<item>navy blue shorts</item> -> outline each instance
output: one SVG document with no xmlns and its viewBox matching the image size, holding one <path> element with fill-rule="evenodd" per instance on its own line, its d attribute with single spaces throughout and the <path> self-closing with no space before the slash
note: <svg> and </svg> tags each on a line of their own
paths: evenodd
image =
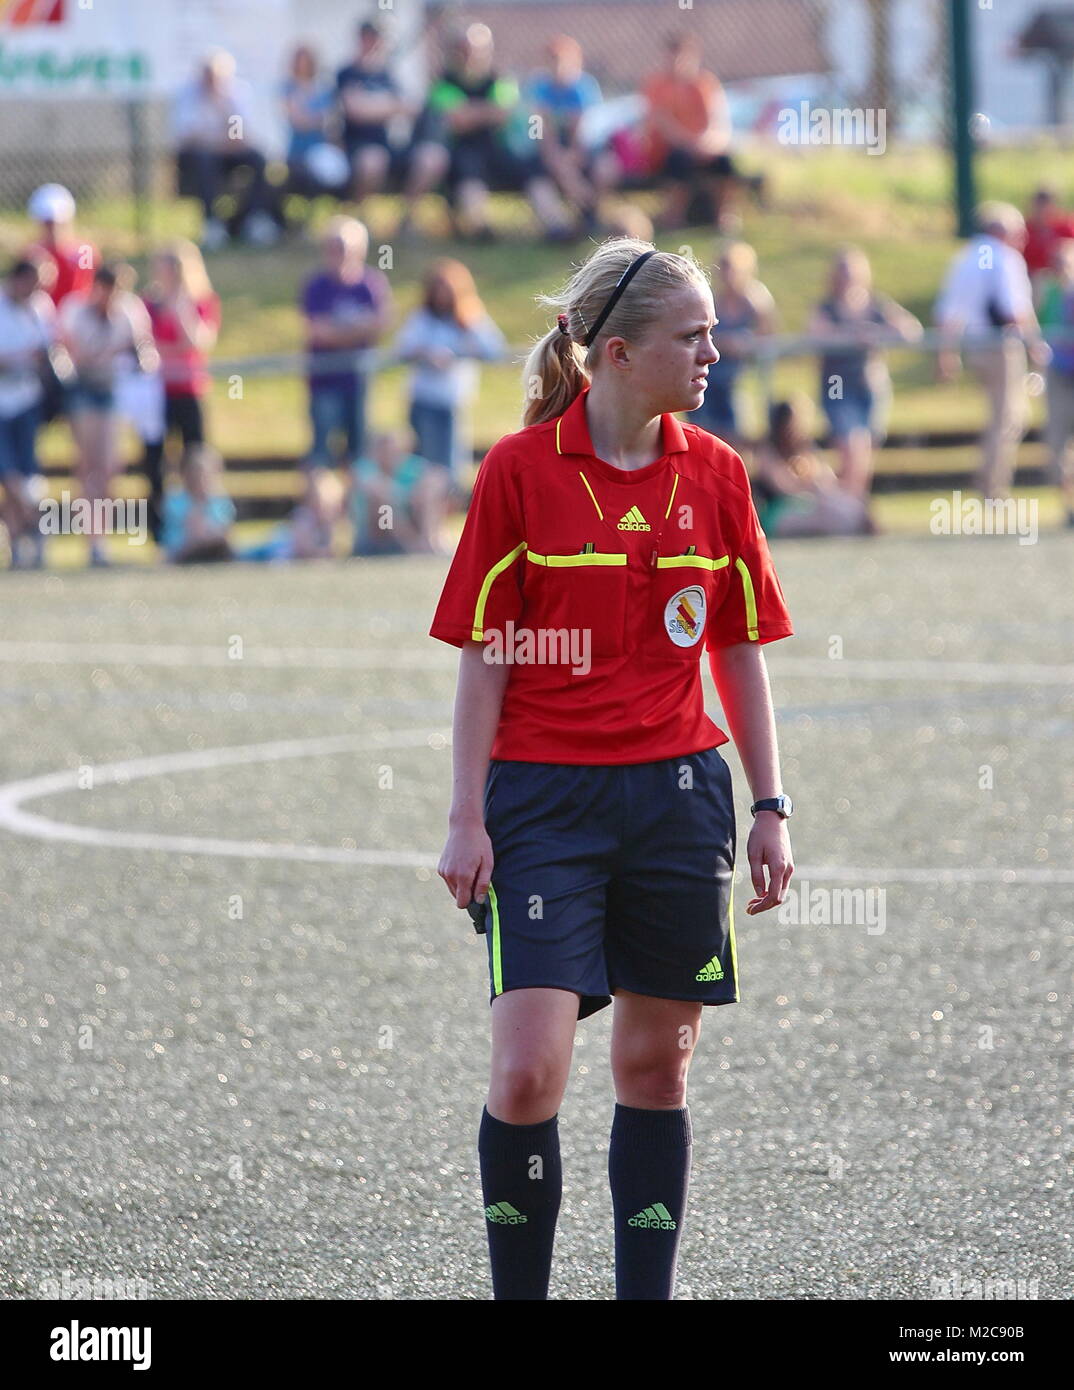
<svg viewBox="0 0 1074 1390">
<path fill-rule="evenodd" d="M 738 1002 L 732 892 L 736 832 L 730 768 L 716 748 L 664 760 L 628 765 L 570 765 L 491 760 L 485 794 L 485 825 L 493 846 L 494 864 L 485 919 L 492 999 L 510 990 L 537 987 L 561 988 L 579 994 L 579 1019 L 606 1007 L 618 988 L 650 996 L 717 1005 Z"/>
</svg>

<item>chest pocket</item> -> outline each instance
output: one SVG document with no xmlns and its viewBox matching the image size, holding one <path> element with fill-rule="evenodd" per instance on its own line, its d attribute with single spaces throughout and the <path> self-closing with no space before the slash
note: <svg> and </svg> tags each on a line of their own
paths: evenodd
<svg viewBox="0 0 1074 1390">
<path fill-rule="evenodd" d="M 529 627 L 566 631 L 570 649 L 576 651 L 587 644 L 592 657 L 620 656 L 625 650 L 628 573 L 626 552 L 598 551 L 594 543 L 590 543 L 579 552 L 571 554 L 545 554 L 528 549 L 526 555 L 524 621 Z"/>
<path fill-rule="evenodd" d="M 726 595 L 730 557 L 700 555 L 691 547 L 685 554 L 657 557 L 649 614 L 649 651 L 654 660 L 697 661 L 703 649 L 705 632 L 712 614 L 720 607 Z"/>
</svg>

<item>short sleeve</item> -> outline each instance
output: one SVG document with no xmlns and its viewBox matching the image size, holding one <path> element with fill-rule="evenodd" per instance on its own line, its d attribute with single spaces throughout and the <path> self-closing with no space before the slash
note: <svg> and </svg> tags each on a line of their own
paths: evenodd
<svg viewBox="0 0 1074 1390">
<path fill-rule="evenodd" d="M 521 498 L 508 453 L 502 442 L 491 449 L 480 467 L 462 534 L 446 578 L 430 630 L 431 636 L 460 648 L 466 640 L 483 641 L 490 631 L 503 631 L 508 620 L 517 620 L 522 610 L 522 571 L 526 548 Z"/>
<path fill-rule="evenodd" d="M 730 556 L 730 573 L 723 603 L 711 616 L 706 628 L 705 647 L 710 651 L 745 642 L 755 642 L 759 645 L 793 635 L 793 629 L 782 591 L 750 492 L 745 466 L 738 460 L 744 492 L 742 501 L 743 525 L 740 540 Z"/>
<path fill-rule="evenodd" d="M 581 105 L 584 108 L 599 104 L 603 100 L 601 88 L 596 78 L 591 73 L 584 73 L 580 76 L 578 85 Z"/>
</svg>

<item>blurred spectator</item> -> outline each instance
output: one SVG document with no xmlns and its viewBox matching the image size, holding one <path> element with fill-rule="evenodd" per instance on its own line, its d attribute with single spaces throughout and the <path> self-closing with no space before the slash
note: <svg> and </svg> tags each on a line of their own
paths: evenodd
<svg viewBox="0 0 1074 1390">
<path fill-rule="evenodd" d="M 152 487 L 155 459 L 158 474 L 165 433 L 165 392 L 159 354 L 124 352 L 116 356 L 114 384 L 116 416 L 130 425 L 142 443 L 142 472 L 151 483 L 148 504 L 148 519 L 150 532 L 156 540 L 159 534 L 159 498 L 154 497 Z M 137 281 L 136 273 L 130 265 L 117 266 L 117 294 L 122 296 L 133 291 Z"/>
<path fill-rule="evenodd" d="M 308 280 L 301 294 L 309 359 L 310 410 L 313 432 L 310 461 L 319 465 L 331 464 L 333 441 L 337 434 L 344 434 L 347 463 L 351 463 L 363 450 L 368 369 L 357 361 L 362 350 L 374 347 L 388 327 L 393 309 L 389 279 L 380 271 L 366 265 L 368 234 L 364 225 L 356 219 L 338 216 L 329 222 L 322 241 L 323 269 Z"/>
<path fill-rule="evenodd" d="M 90 242 L 78 236 L 74 228 L 76 206 L 74 198 L 66 188 L 58 184 L 45 184 L 36 189 L 29 199 L 27 210 L 30 217 L 39 224 L 38 237 L 31 249 L 40 251 L 48 260 L 52 274 L 42 274 L 41 288 L 48 293 L 58 308 L 70 293 L 86 293 L 92 284 L 94 272 L 100 262 L 99 253 Z"/>
<path fill-rule="evenodd" d="M 1074 237 L 1074 215 L 1064 212 L 1059 208 L 1057 194 L 1053 188 L 1041 186 L 1034 195 L 1026 221 L 1026 237 L 1023 249 L 1023 254 L 1029 274 L 1034 277 L 1053 268 L 1053 257 L 1057 244 L 1062 240 Z"/>
<path fill-rule="evenodd" d="M 39 267 L 33 260 L 19 259 L 10 267 L 0 290 L 0 489 L 2 493 L 1 515 L 8 534 L 12 568 L 22 566 L 25 557 L 34 567 L 43 564 L 43 537 L 39 525 L 39 476 L 35 445 L 43 396 L 41 373 L 55 326 L 55 311 L 49 297 L 41 290 Z"/>
<path fill-rule="evenodd" d="M 617 182 L 620 172 L 617 158 L 607 149 L 592 151 L 583 144 L 581 137 L 581 119 L 584 112 L 602 102 L 601 89 L 596 79 L 583 69 L 583 55 L 580 43 L 567 35 L 557 35 L 548 45 L 549 70 L 535 75 L 527 85 L 525 105 L 542 120 L 542 134 L 536 146 L 543 165 L 568 203 L 580 216 L 582 233 L 589 236 L 597 229 L 601 196 Z"/>
<path fill-rule="evenodd" d="M 490 318 L 480 298 L 471 271 L 458 260 L 442 259 L 434 264 L 425 277 L 422 305 L 407 318 L 398 336 L 392 355 L 412 365 L 409 384 L 409 420 L 417 440 L 418 453 L 429 462 L 444 466 L 457 478 L 467 452 L 461 442 L 460 412 L 476 393 L 478 371 L 476 361 L 503 359 L 507 346 L 504 336 Z"/>
<path fill-rule="evenodd" d="M 1008 495 L 1015 467 L 1017 447 L 1027 424 L 1026 378 L 1028 352 L 1035 364 L 1046 366 L 1049 352 L 1040 335 L 1027 268 L 1020 251 L 1025 241 L 1025 223 L 1019 211 L 1010 204 L 991 202 L 980 205 L 976 217 L 979 231 L 953 260 L 934 312 L 943 339 L 936 366 L 940 380 L 953 380 L 961 367 L 957 343 L 964 333 L 970 333 L 974 344 L 967 353 L 968 363 L 985 392 L 990 415 L 981 440 L 982 456 L 972 484 L 986 497 L 1002 498 Z"/>
<path fill-rule="evenodd" d="M 152 281 L 144 298 L 161 362 L 164 387 L 164 426 L 159 445 L 146 448 L 145 469 L 150 485 L 150 524 L 155 538 L 159 537 L 164 467 L 164 445 L 168 436 L 177 432 L 184 447 L 205 442 L 204 400 L 212 386 L 208 370 L 208 355 L 216 344 L 221 321 L 220 300 L 214 291 L 199 248 L 190 241 L 176 240 L 154 255 L 151 262 Z"/>
<path fill-rule="evenodd" d="M 184 449 L 180 462 L 181 488 L 168 491 L 164 499 L 161 541 L 167 560 L 173 563 L 194 563 L 235 559 L 229 533 L 236 519 L 236 507 L 224 487 L 222 457 L 205 443 L 192 443 Z"/>
<path fill-rule="evenodd" d="M 1068 528 L 1074 526 L 1074 464 L 1069 447 L 1074 431 L 1074 240 L 1068 239 L 1057 243 L 1053 253 L 1053 272 L 1042 286 L 1040 320 L 1043 333 L 1052 350 L 1047 379 L 1047 418 L 1046 435 L 1051 470 L 1056 484 L 1061 490 Z"/>
<path fill-rule="evenodd" d="M 323 192 L 342 193 L 350 183 L 350 172 L 346 158 L 336 145 L 330 142 L 330 123 L 335 110 L 335 91 L 322 77 L 315 49 L 303 43 L 293 50 L 289 66 L 289 75 L 282 87 L 282 99 L 288 127 L 287 158 L 291 190 L 311 197 Z"/>
<path fill-rule="evenodd" d="M 313 467 L 306 473 L 303 499 L 286 522 L 277 528 L 263 544 L 241 551 L 239 559 L 273 562 L 332 558 L 335 553 L 335 533 L 345 511 L 345 486 L 336 473 L 325 467 Z"/>
<path fill-rule="evenodd" d="M 431 88 L 421 128 L 423 139 L 440 143 L 448 153 L 447 184 L 459 235 L 486 242 L 495 238 L 486 214 L 490 187 L 523 188 L 549 239 L 560 241 L 574 237 L 554 183 L 544 171 L 537 151 L 527 149 L 523 155 L 511 152 L 506 139 L 506 128 L 520 100 L 516 80 L 498 74 L 493 65 L 493 37 L 487 25 L 476 23 L 449 39 L 444 71 Z"/>
<path fill-rule="evenodd" d="M 441 533 L 447 504 L 448 476 L 443 469 L 431 465 L 412 450 L 413 437 L 403 430 L 376 434 L 370 456 L 357 460 L 353 468 L 350 500 L 354 531 L 352 554 L 356 556 L 377 556 L 402 553 L 447 553 Z"/>
<path fill-rule="evenodd" d="M 773 296 L 757 277 L 757 256 L 753 248 L 744 242 L 732 242 L 725 247 L 716 266 L 715 310 L 718 322 L 713 334 L 721 358 L 708 368 L 708 382 L 703 404 L 686 417 L 742 452 L 744 441 L 737 401 L 737 384 L 742 368 L 753 357 L 757 338 L 775 332 L 776 314 Z"/>
<path fill-rule="evenodd" d="M 356 219 L 338 216 L 329 222 L 322 241 L 323 269 L 308 280 L 301 294 L 309 359 L 310 410 L 313 433 L 310 461 L 318 466 L 331 464 L 334 437 L 344 435 L 347 463 L 351 463 L 363 451 L 368 368 L 357 361 L 363 349 L 372 349 L 388 328 L 392 312 L 392 295 L 387 277 L 380 271 L 366 265 L 368 234 L 364 225 Z"/>
<path fill-rule="evenodd" d="M 872 481 L 874 439 L 883 438 L 891 396 L 891 380 L 886 364 L 878 348 L 884 344 L 919 341 L 923 333 L 922 325 L 911 313 L 888 297 L 873 292 L 872 271 L 866 254 L 854 246 L 837 252 L 831 264 L 827 297 L 816 307 L 807 329 L 808 336 L 830 343 L 820 360 L 820 394 L 832 437 L 839 454 L 839 480 L 845 489 L 864 499 L 868 495 Z"/>
<path fill-rule="evenodd" d="M 117 451 L 115 385 L 118 359 L 129 355 L 147 371 L 156 370 L 159 361 L 146 308 L 135 295 L 121 288 L 116 268 L 104 264 L 95 273 L 93 284 L 85 296 L 68 296 L 59 313 L 59 332 L 75 370 L 69 390 L 67 410 L 77 450 L 76 473 L 82 496 L 89 502 L 94 524 L 89 529 L 91 565 L 108 563 L 96 526 L 100 509 L 92 504 L 109 497 L 113 478 L 120 467 Z"/>
<path fill-rule="evenodd" d="M 414 114 L 411 104 L 404 99 L 388 65 L 386 38 L 380 25 L 365 20 L 358 27 L 356 52 L 351 62 L 338 71 L 336 83 L 343 120 L 344 149 L 352 168 L 354 197 L 357 202 L 383 189 L 393 165 L 393 149 L 389 139 L 388 124 L 395 116 Z"/>
<path fill-rule="evenodd" d="M 732 230 L 736 224 L 731 205 L 738 183 L 738 173 L 730 154 L 732 131 L 729 107 L 723 87 L 714 73 L 701 68 L 701 45 L 696 36 L 678 33 L 666 39 L 666 65 L 650 77 L 643 88 L 648 107 L 646 134 L 649 174 L 665 181 L 668 190 L 664 213 L 658 226 L 669 231 L 686 225 L 692 196 L 700 185 L 711 193 L 714 226 L 721 231 Z"/>
<path fill-rule="evenodd" d="M 207 250 L 218 250 L 230 236 L 241 234 L 258 246 L 275 243 L 280 231 L 278 214 L 273 216 L 273 195 L 265 174 L 266 160 L 254 142 L 250 88 L 235 77 L 235 61 L 230 54 L 217 50 L 201 64 L 197 77 L 180 90 L 174 107 L 173 128 L 177 144 L 181 189 L 189 186 L 202 203 L 204 217 L 203 244 Z M 246 170 L 250 178 L 235 194 L 236 208 L 225 224 L 216 213 L 217 199 L 231 188 L 237 170 Z"/>
<path fill-rule="evenodd" d="M 636 204 L 625 202 L 620 202 L 607 207 L 603 217 L 605 234 L 610 237 L 625 237 L 652 243 L 654 238 L 654 229 L 652 221 L 648 214 Z"/>
<path fill-rule="evenodd" d="M 768 438 L 759 447 L 751 487 L 761 526 L 768 536 L 791 537 L 870 534 L 877 530 L 869 518 L 864 500 L 841 486 L 832 469 L 817 456 L 813 442 L 813 407 L 808 397 L 800 396 L 773 403 L 770 409 Z"/>
</svg>

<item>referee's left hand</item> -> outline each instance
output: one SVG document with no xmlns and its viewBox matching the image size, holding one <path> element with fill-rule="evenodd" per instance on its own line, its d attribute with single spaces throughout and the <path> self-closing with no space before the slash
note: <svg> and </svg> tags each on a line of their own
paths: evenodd
<svg viewBox="0 0 1074 1390">
<path fill-rule="evenodd" d="M 757 813 L 748 839 L 747 854 L 754 890 L 758 896 L 750 900 L 746 907 L 747 914 L 752 915 L 766 911 L 782 903 L 794 869 L 789 835 L 785 819 L 774 812 L 761 810 Z"/>
</svg>

